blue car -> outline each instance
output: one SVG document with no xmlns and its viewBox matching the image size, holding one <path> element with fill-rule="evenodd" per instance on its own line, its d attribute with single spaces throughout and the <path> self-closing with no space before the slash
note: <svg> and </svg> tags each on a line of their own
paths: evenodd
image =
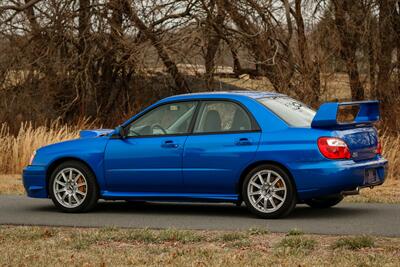
<svg viewBox="0 0 400 267">
<path fill-rule="evenodd" d="M 387 161 L 382 156 L 377 131 L 373 125 L 379 118 L 379 102 L 370 101 L 322 104 L 317 112 L 304 104 L 285 95 L 270 92 L 238 91 L 179 95 L 166 98 L 155 103 L 113 130 L 85 130 L 80 132 L 80 138 L 43 147 L 37 150 L 23 173 L 23 182 L 28 196 L 36 198 L 51 198 L 56 207 L 66 212 L 84 212 L 93 209 L 99 199 L 137 201 L 228 202 L 240 205 L 243 201 L 251 212 L 263 218 L 277 218 L 289 214 L 299 202 L 317 208 L 326 208 L 338 204 L 345 195 L 357 194 L 360 188 L 380 185 L 384 182 L 387 171 Z"/>
</svg>

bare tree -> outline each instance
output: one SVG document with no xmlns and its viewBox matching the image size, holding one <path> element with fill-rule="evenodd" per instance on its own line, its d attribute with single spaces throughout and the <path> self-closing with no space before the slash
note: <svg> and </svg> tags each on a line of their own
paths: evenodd
<svg viewBox="0 0 400 267">
<path fill-rule="evenodd" d="M 219 90 L 224 81 L 215 70 L 221 67 L 233 67 L 233 77 L 246 73 L 252 78 L 270 82 L 274 90 L 291 95 L 316 107 L 322 99 L 343 97 L 325 94 L 326 82 L 322 85 L 321 78 L 344 71 L 349 78 L 351 99 L 358 100 L 368 97 L 368 81 L 371 95 L 383 100 L 385 109 L 396 106 L 400 96 L 400 2 L 396 0 L 329 0 L 317 1 L 295 0 L 136 0 L 73 0 L 51 1 L 29 0 L 3 0 L 0 5 L 0 119 L 11 121 L 16 117 L 41 123 L 58 118 L 72 120 L 88 116 L 107 125 L 114 125 L 116 118 L 126 117 L 136 110 L 163 96 L 195 90 Z"/>
</svg>

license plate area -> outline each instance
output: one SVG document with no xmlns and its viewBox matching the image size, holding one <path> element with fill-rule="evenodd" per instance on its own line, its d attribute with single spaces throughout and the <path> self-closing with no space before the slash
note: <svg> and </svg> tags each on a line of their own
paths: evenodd
<svg viewBox="0 0 400 267">
<path fill-rule="evenodd" d="M 367 169 L 365 170 L 364 179 L 364 184 L 372 184 L 377 182 L 378 180 L 378 178 L 377 169 Z"/>
</svg>

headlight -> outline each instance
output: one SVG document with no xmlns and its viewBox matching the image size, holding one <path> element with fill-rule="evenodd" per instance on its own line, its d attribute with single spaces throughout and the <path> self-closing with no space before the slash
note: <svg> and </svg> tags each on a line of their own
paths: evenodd
<svg viewBox="0 0 400 267">
<path fill-rule="evenodd" d="M 36 154 L 36 151 L 34 151 L 30 159 L 29 164 L 30 165 L 32 165 L 34 159 Z"/>
</svg>

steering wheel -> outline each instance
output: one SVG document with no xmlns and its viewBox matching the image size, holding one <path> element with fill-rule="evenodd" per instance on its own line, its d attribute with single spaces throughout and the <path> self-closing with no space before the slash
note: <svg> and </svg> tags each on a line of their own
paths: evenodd
<svg viewBox="0 0 400 267">
<path fill-rule="evenodd" d="M 157 129 L 161 130 L 163 133 L 163 134 L 167 134 L 167 131 L 158 124 L 153 124 L 151 128 L 153 133 L 154 133 L 154 130 Z"/>
</svg>

